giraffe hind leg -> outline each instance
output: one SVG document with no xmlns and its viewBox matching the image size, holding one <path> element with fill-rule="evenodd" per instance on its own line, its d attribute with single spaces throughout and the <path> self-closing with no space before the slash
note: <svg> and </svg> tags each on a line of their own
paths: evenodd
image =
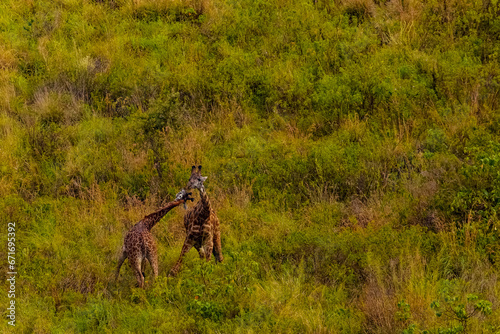
<svg viewBox="0 0 500 334">
<path fill-rule="evenodd" d="M 157 248 L 155 240 L 151 237 L 149 241 L 146 245 L 145 257 L 143 261 L 143 264 L 147 258 L 147 260 L 148 260 L 153 272 L 153 283 L 154 281 L 158 275 L 158 263 Z M 144 266 L 143 269 L 144 271 Z"/>
<path fill-rule="evenodd" d="M 221 262 L 223 261 L 223 257 L 221 248 L 221 244 L 220 231 L 216 231 L 216 233 L 214 233 L 213 242 L 214 244 L 213 251 L 214 257 L 215 255 L 216 262 Z"/>
<path fill-rule="evenodd" d="M 132 259 L 129 256 L 129 262 L 130 266 L 132 269 L 136 278 L 138 285 L 138 287 L 143 288 L 144 286 L 144 279 L 141 268 L 141 263 L 142 261 L 140 257 L 136 257 Z"/>
<path fill-rule="evenodd" d="M 118 261 L 117 268 L 115 274 L 115 282 L 118 279 L 120 270 L 123 263 L 127 257 L 127 253 L 126 253 L 125 249 L 122 249 L 122 251 L 120 257 Z"/>
<path fill-rule="evenodd" d="M 144 279 L 145 279 L 146 275 L 145 275 L 146 259 L 147 258 L 143 258 L 141 265 L 141 272 Z"/>
<path fill-rule="evenodd" d="M 211 259 L 212 254 L 213 250 L 213 242 L 211 238 L 209 238 L 205 244 L 204 246 L 205 252 L 205 258 L 208 263 Z"/>
<path fill-rule="evenodd" d="M 158 262 L 157 255 L 150 252 L 150 253 L 147 254 L 147 258 L 152 268 L 153 274 L 153 281 L 157 278 L 158 274 Z"/>
<path fill-rule="evenodd" d="M 198 251 L 200 258 L 200 259 L 204 259 L 205 257 L 205 249 L 202 247 L 204 246 L 196 245 L 194 246 L 197 251 Z"/>
<path fill-rule="evenodd" d="M 213 241 L 212 228 L 210 224 L 206 223 L 203 226 L 203 239 L 202 246 L 205 252 L 204 257 L 207 261 L 210 261 L 214 244 Z"/>
<path fill-rule="evenodd" d="M 144 278 L 142 274 L 142 272 L 136 270 L 135 272 L 135 276 L 137 280 L 138 287 L 140 288 L 144 288 Z"/>
</svg>

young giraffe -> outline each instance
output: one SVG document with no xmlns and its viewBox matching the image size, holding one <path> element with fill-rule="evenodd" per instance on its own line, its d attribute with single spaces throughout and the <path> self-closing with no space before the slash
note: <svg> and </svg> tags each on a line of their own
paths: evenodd
<svg viewBox="0 0 500 334">
<path fill-rule="evenodd" d="M 116 271 L 115 276 L 115 281 L 117 280 L 121 266 L 127 257 L 131 267 L 135 274 L 140 289 L 144 287 L 144 278 L 145 260 L 148 259 L 153 271 L 154 279 L 158 276 L 158 271 L 157 246 L 152 234 L 151 230 L 158 221 L 173 208 L 189 200 L 194 201 L 188 196 L 192 193 L 187 193 L 183 188 L 176 196 L 175 200 L 169 203 L 161 209 L 153 213 L 146 216 L 129 230 L 124 239 L 124 243 Z"/>
<path fill-rule="evenodd" d="M 220 227 L 218 217 L 213 209 L 203 184 L 207 177 L 201 176 L 201 166 L 198 166 L 198 172 L 193 165 L 191 172 L 191 176 L 185 188 L 186 190 L 193 189 L 198 189 L 200 193 L 200 199 L 194 207 L 185 214 L 184 223 L 187 235 L 179 258 L 177 262 L 171 270 L 169 275 L 173 276 L 177 274 L 182 263 L 183 257 L 193 246 L 199 252 L 200 258 L 210 261 L 212 253 L 213 253 L 217 262 L 222 262 L 223 258 L 221 250 L 221 244 Z"/>
</svg>

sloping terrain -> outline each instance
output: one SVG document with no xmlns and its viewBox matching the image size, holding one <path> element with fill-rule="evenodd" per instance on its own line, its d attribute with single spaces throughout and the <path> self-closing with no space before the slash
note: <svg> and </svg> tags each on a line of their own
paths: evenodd
<svg viewBox="0 0 500 334">
<path fill-rule="evenodd" d="M 6 246 L 8 223 L 15 223 L 16 327 L 7 324 L 9 296 L 1 293 L 0 302 L 5 311 L 2 331 L 33 333 L 499 333 L 500 322 L 500 2 L 496 0 L 296 0 L 7 0 L 0 2 L 0 211 Z M 133 273 L 126 262 L 116 283 L 112 279 L 126 230 L 173 198 L 188 181 L 191 165 L 203 165 L 206 189 L 221 220 L 223 264 L 201 262 L 194 250 L 190 251 L 177 278 L 166 277 L 184 242 L 182 206 L 175 209 L 152 229 L 159 246 L 160 276 L 151 286 L 151 269 L 146 267 L 146 290 L 136 288 Z M 8 272 L 8 247 L 0 247 L 4 274 Z"/>
</svg>

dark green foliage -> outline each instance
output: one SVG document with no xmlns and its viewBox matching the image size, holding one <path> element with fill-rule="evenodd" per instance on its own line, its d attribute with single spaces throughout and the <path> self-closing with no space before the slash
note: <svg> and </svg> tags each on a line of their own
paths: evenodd
<svg viewBox="0 0 500 334">
<path fill-rule="evenodd" d="M 437 317 L 443 317 L 449 320 L 460 323 L 459 325 L 450 328 L 437 330 L 440 333 L 467 333 L 470 320 L 472 317 L 480 315 L 487 316 L 492 313 L 492 303 L 486 300 L 480 300 L 478 296 L 473 294 L 466 295 L 466 303 L 461 300 L 449 289 L 453 287 L 453 282 L 444 281 L 440 290 L 440 297 L 442 300 L 443 305 L 438 301 L 433 301 L 431 307 L 435 312 Z"/>
<path fill-rule="evenodd" d="M 19 333 L 58 333 L 89 332 L 230 333 L 496 333 L 499 328 L 500 192 L 500 0 L 399 1 L 359 0 L 309 1 L 105 0 L 7 1 L 0 3 L 0 221 L 17 223 Z M 134 278 L 126 264 L 116 284 L 111 279 L 125 230 L 172 198 L 185 184 L 192 164 L 203 164 L 207 190 L 221 220 L 224 263 L 200 263 L 194 251 L 190 252 L 178 277 L 165 277 L 183 245 L 182 207 L 174 209 L 153 230 L 159 245 L 160 276 L 152 285 L 149 265 L 146 270 L 147 290 L 134 289 Z"/>
</svg>

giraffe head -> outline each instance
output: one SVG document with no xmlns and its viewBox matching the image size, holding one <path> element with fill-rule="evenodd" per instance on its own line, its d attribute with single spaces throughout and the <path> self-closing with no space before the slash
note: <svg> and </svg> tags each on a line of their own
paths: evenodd
<svg viewBox="0 0 500 334">
<path fill-rule="evenodd" d="M 203 189 L 203 184 L 207 177 L 205 177 L 201 176 L 201 170 L 202 166 L 200 165 L 197 170 L 196 166 L 192 166 L 191 175 L 189 180 L 185 188 L 186 190 L 193 189 L 199 189 L 199 190 Z"/>
<path fill-rule="evenodd" d="M 186 208 L 187 210 L 186 202 L 190 200 L 193 201 L 195 200 L 189 196 L 193 193 L 189 192 L 185 192 L 187 191 L 184 189 L 183 189 L 179 192 L 178 192 L 175 198 L 175 201 L 184 200 L 183 206 L 185 210 Z"/>
<path fill-rule="evenodd" d="M 175 201 L 184 200 L 184 203 L 189 200 L 193 201 L 194 199 L 189 196 L 193 193 L 189 192 L 185 192 L 187 191 L 184 189 L 183 189 L 179 192 L 178 192 L 175 198 Z"/>
</svg>

